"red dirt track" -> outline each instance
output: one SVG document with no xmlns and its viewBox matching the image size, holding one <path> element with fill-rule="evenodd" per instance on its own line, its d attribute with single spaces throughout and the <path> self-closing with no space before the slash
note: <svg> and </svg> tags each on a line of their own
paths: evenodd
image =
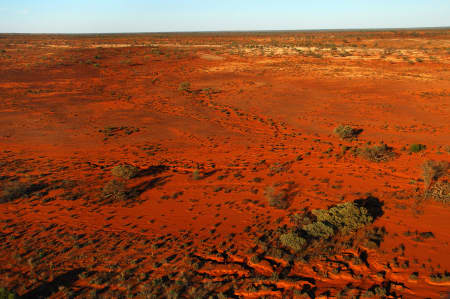
<svg viewBox="0 0 450 299">
<path fill-rule="evenodd" d="M 291 298 L 350 298 L 356 296 L 395 298 L 436 298 L 450 296 L 450 205 L 423 196 L 425 188 L 421 166 L 427 160 L 450 161 L 450 30 L 401 31 L 168 34 L 92 35 L 0 35 L 0 195 L 17 182 L 31 186 L 26 193 L 0 204 L 0 285 L 26 298 L 154 298 L 218 298 Z M 366 230 L 383 227 L 386 232 L 379 246 L 367 247 L 362 232 L 356 233 L 356 245 L 332 256 L 319 252 L 306 262 L 278 243 L 280 231 L 292 228 L 291 215 L 370 197 L 380 201 L 383 213 Z M 385 162 L 371 162 L 357 154 L 359 149 L 382 142 L 393 148 L 395 157 Z M 266 192 L 269 186 L 289 186 L 288 206 L 283 210 L 269 205 Z M 127 199 L 108 201 L 101 196 L 104 185 L 114 179 L 125 183 Z M 140 169 L 138 176 L 127 180 L 113 177 L 111 168 L 127 163 Z M 342 140 L 332 132 L 340 123 L 363 130 L 354 140 Z M 414 154 L 408 151 L 410 144 L 424 144 L 426 149 Z"/>
</svg>

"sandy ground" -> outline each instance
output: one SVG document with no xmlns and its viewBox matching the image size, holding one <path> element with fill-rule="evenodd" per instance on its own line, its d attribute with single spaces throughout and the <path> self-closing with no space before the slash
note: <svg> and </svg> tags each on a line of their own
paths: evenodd
<svg viewBox="0 0 450 299">
<path fill-rule="evenodd" d="M 160 298 L 306 297 L 317 298 L 362 296 L 396 298 L 446 298 L 450 293 L 450 205 L 424 197 L 425 184 L 421 166 L 426 160 L 450 161 L 450 36 L 448 30 L 424 31 L 267 33 L 240 34 L 63 36 L 59 35 L 0 35 L 0 199 L 0 285 L 26 298 Z M 280 244 L 280 235 L 293 227 L 292 215 L 367 198 L 375 199 L 382 211 L 371 224 L 351 234 L 353 245 L 326 252 L 323 244 L 337 244 L 350 236 L 337 236 L 330 240 L 316 240 L 307 256 Z M 369 161 L 360 154 L 366 146 L 386 143 L 394 154 L 384 162 Z M 110 170 L 125 163 L 140 169 L 134 178 L 116 178 Z M 353 139 L 341 139 L 332 132 L 341 123 L 362 131 Z M 282 193 L 285 204 L 281 209 L 271 204 L 270 188 Z M 117 183 L 114 197 L 105 196 L 105 188 L 113 179 Z M 427 148 L 411 154 L 409 146 L 422 143 Z M 382 231 L 374 247 L 370 235 Z M 449 173 L 445 173 L 435 180 L 445 183 Z"/>
</svg>

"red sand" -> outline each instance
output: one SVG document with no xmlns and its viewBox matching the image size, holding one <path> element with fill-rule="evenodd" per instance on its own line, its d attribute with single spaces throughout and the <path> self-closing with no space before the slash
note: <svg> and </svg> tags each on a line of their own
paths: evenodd
<svg viewBox="0 0 450 299">
<path fill-rule="evenodd" d="M 345 297 L 361 294 L 380 285 L 389 297 L 422 298 L 450 294 L 450 281 L 431 281 L 430 275 L 450 271 L 450 208 L 430 199 L 422 202 L 424 187 L 420 165 L 427 160 L 449 161 L 450 119 L 450 37 L 448 30 L 432 31 L 361 32 L 195 35 L 128 35 L 80 36 L 0 35 L 0 187 L 6 188 L 13 181 L 43 184 L 37 191 L 0 205 L 0 285 L 27 297 L 49 296 L 53 298 L 97 296 L 115 299 L 122 295 L 144 298 L 153 294 L 157 296 L 205 297 L 220 293 L 227 297 L 296 296 L 302 292 L 309 297 L 334 297 L 346 287 Z M 258 237 L 285 224 L 290 227 L 289 215 L 365 197 L 369 193 L 383 202 L 383 215 L 372 225 L 385 228 L 387 233 L 379 249 L 368 249 L 368 265 L 347 263 L 346 270 L 334 275 L 335 264 L 322 258 L 306 263 L 271 257 L 258 246 L 259 260 L 252 259 L 251 248 L 258 244 Z M 122 202 L 106 203 L 101 201 L 102 187 L 112 179 L 111 168 L 124 162 L 146 170 L 138 177 L 125 182 L 133 197 Z M 378 143 L 382 141 L 393 147 L 398 156 L 392 161 L 377 163 L 341 151 L 342 145 L 363 147 L 367 142 Z M 281 182 L 294 182 L 288 209 L 274 209 L 263 194 L 266 187 Z M 332 133 L 340 123 L 363 129 L 357 140 L 343 142 Z M 411 154 L 405 148 L 414 143 L 426 144 L 426 150 Z M 416 238 L 422 232 L 432 232 L 432 238 Z M 190 87 L 184 91 L 179 89 L 181 82 L 190 82 Z M 343 262 L 344 252 L 334 258 Z M 410 278 L 417 271 L 418 279 Z"/>
</svg>

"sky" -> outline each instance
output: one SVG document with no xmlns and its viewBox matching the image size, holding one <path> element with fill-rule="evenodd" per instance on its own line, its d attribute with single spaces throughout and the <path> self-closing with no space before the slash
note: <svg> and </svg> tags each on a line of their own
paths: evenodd
<svg viewBox="0 0 450 299">
<path fill-rule="evenodd" d="M 308 0 L 186 0 L 13 0 L 0 0 L 0 33 L 99 33 L 201 31 L 274 30 L 330 29 L 432 27 L 450 26 L 450 0 Z"/>
</svg>

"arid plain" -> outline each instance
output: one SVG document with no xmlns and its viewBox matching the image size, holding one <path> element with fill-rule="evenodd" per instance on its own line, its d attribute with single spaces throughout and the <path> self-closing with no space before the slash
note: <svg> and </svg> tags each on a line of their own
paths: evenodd
<svg viewBox="0 0 450 299">
<path fill-rule="evenodd" d="M 450 129 L 450 30 L 394 30 L 380 31 L 85 35 L 0 35 L 0 286 L 25 298 L 261 298 L 294 297 L 303 298 L 438 298 L 450 295 L 450 197 L 449 193 Z"/>
</svg>

